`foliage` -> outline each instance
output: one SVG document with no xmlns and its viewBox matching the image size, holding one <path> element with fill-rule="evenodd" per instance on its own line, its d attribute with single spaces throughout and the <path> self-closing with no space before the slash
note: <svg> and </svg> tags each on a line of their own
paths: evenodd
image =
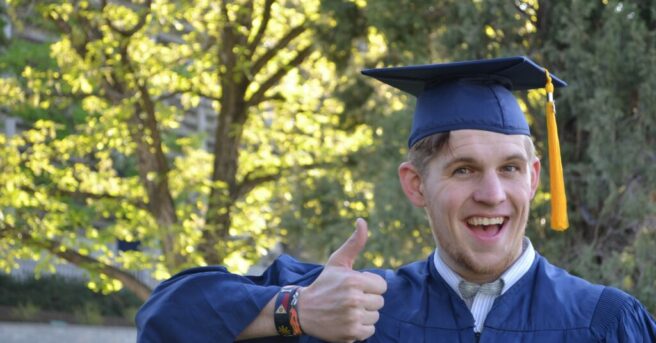
<svg viewBox="0 0 656 343">
<path fill-rule="evenodd" d="M 337 175 L 337 164 L 371 140 L 369 127 L 362 125 L 342 127 L 343 104 L 330 95 L 341 81 L 333 76 L 349 59 L 353 37 L 345 33 L 334 39 L 326 33 L 346 16 L 358 15 L 358 8 L 349 3 L 322 5 L 317 1 L 264 1 L 213 2 L 139 1 L 128 3 L 73 1 L 10 1 L 11 16 L 18 28 L 30 26 L 50 30 L 52 41 L 37 44 L 13 41 L 0 63 L 4 73 L 13 74 L 0 82 L 0 99 L 8 112 L 31 124 L 31 128 L 14 137 L 2 137 L 0 179 L 6 187 L 0 193 L 2 214 L 1 269 L 15 268 L 17 259 L 47 256 L 40 264 L 47 268 L 59 258 L 90 270 L 92 288 L 108 292 L 127 287 L 145 299 L 151 290 L 126 271 L 149 268 L 159 280 L 189 266 L 223 262 L 242 271 L 280 237 L 280 214 L 270 211 L 272 197 L 292 192 L 287 182 L 272 183 L 288 177 L 306 183 L 320 175 Z M 216 119 L 215 130 L 183 133 L 186 112 L 199 116 L 201 111 Z M 138 253 L 113 250 L 116 240 L 140 243 Z"/>
<path fill-rule="evenodd" d="M 573 232 L 565 237 L 547 240 L 543 244 L 560 246 L 560 252 L 552 257 L 584 277 L 622 287 L 639 297 L 652 312 L 656 312 L 656 300 L 651 293 L 654 286 L 654 274 L 641 263 L 653 264 L 653 258 L 644 254 L 645 247 L 656 243 L 654 239 L 656 210 L 656 162 L 655 145 L 656 118 L 653 114 L 656 107 L 651 95 L 654 89 L 654 54 L 656 47 L 653 15 L 654 5 L 641 2 L 612 2 L 591 4 L 581 1 L 568 4 L 554 4 L 552 8 L 553 27 L 563 26 L 545 46 L 545 56 L 551 56 L 556 66 L 565 69 L 564 77 L 573 81 L 571 89 L 564 91 L 559 106 L 561 127 L 567 134 L 563 135 L 564 154 L 569 160 L 566 167 Z M 572 37 L 579 37 L 580 44 L 567 44 Z M 574 17 L 586 19 L 577 23 L 568 22 Z M 600 278 L 596 272 L 600 267 L 603 272 Z M 557 55 L 553 49 L 563 46 Z M 591 251 L 587 256 L 579 252 Z"/>
<path fill-rule="evenodd" d="M 298 1 L 288 0 L 75 2 L 10 0 L 9 15 L 18 27 L 29 25 L 52 31 L 52 41 L 37 44 L 13 40 L 0 60 L 0 68 L 6 77 L 0 79 L 0 104 L 31 126 L 19 136 L 1 137 L 0 166 L 2 228 L 0 268 L 15 268 L 15 259 L 43 257 L 43 269 L 62 258 L 90 269 L 96 289 L 115 290 L 125 286 L 144 297 L 150 291 L 128 277 L 127 270 L 149 268 L 159 280 L 187 266 L 222 262 L 242 272 L 280 240 L 292 254 L 314 261 L 323 260 L 350 232 L 356 215 L 368 218 L 372 234 L 361 265 L 394 266 L 426 256 L 435 245 L 422 212 L 404 200 L 396 178 L 396 168 L 404 156 L 412 98 L 355 75 L 363 67 L 528 54 L 571 84 L 556 93 L 559 126 L 569 199 L 571 230 L 561 235 L 548 230 L 548 177 L 544 172 L 542 186 L 534 202 L 528 232 L 535 246 L 552 261 L 588 279 L 620 286 L 636 295 L 655 312 L 653 259 L 646 253 L 654 244 L 656 205 L 655 120 L 654 112 L 656 5 L 642 1 L 525 0 L 505 1 Z M 525 107 L 539 153 L 545 152 L 544 92 L 532 91 L 517 94 Z M 211 132 L 181 131 L 200 112 L 218 119 Z M 140 252 L 117 252 L 110 249 L 117 239 L 141 244 Z"/>
<path fill-rule="evenodd" d="M 107 295 L 102 295 L 89 290 L 85 282 L 69 279 L 59 276 L 44 276 L 39 279 L 30 278 L 18 279 L 2 274 L 0 278 L 0 305 L 13 307 L 16 313 L 31 314 L 33 315 L 40 310 L 68 313 L 79 312 L 86 307 L 93 307 L 103 316 L 124 317 L 133 309 L 141 305 L 141 301 L 131 293 L 125 290 Z"/>
<path fill-rule="evenodd" d="M 13 317 L 23 320 L 33 320 L 40 311 L 39 307 L 28 301 L 29 302 L 17 304 L 19 305 L 13 309 L 11 313 Z"/>
<path fill-rule="evenodd" d="M 93 303 L 85 303 L 80 307 L 74 309 L 73 315 L 77 322 L 84 324 L 91 325 L 98 325 L 102 324 L 103 320 L 102 315 L 98 306 Z"/>
</svg>

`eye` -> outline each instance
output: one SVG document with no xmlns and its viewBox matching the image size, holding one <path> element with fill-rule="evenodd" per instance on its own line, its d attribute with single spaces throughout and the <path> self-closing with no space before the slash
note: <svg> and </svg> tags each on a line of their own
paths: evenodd
<svg viewBox="0 0 656 343">
<path fill-rule="evenodd" d="M 471 169 L 467 167 L 459 167 L 455 169 L 454 168 L 453 175 L 469 175 L 473 172 L 472 169 Z"/>
<path fill-rule="evenodd" d="M 518 172 L 522 169 L 519 166 L 512 164 L 508 165 L 506 165 L 502 167 L 502 171 L 510 173 Z"/>
</svg>

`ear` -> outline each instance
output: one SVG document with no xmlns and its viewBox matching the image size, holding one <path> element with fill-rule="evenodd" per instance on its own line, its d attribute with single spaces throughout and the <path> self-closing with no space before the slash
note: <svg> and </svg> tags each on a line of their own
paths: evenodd
<svg viewBox="0 0 656 343">
<path fill-rule="evenodd" d="M 537 189 L 539 185 L 540 178 L 541 164 L 540 160 L 536 157 L 535 156 L 532 162 L 530 162 L 531 184 L 531 200 L 535 196 Z"/>
<path fill-rule="evenodd" d="M 425 199 L 423 193 L 423 187 L 421 174 L 419 172 L 410 162 L 404 162 L 399 165 L 398 171 L 399 179 L 403 190 L 406 196 L 415 207 L 425 207 Z"/>
</svg>

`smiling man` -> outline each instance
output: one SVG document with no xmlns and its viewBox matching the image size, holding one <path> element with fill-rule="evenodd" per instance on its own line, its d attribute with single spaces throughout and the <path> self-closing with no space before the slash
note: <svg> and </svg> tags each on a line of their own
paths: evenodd
<svg viewBox="0 0 656 343">
<path fill-rule="evenodd" d="M 556 86 L 566 85 L 524 56 L 509 58 L 430 65 L 366 70 L 362 72 L 418 97 L 409 142 L 409 158 L 399 166 L 398 172 L 403 191 L 412 204 L 425 210 L 436 244 L 436 251 L 425 260 L 409 264 L 396 271 L 386 270 L 354 271 L 352 265 L 367 241 L 367 226 L 363 219 L 358 219 L 355 232 L 329 259 L 325 266 L 302 263 L 282 255 L 261 277 L 244 277 L 231 274 L 221 267 L 196 268 L 177 275 L 159 286 L 137 316 L 139 342 L 231 342 L 235 340 L 251 340 L 255 342 L 464 342 L 656 342 L 656 322 L 636 299 L 618 289 L 591 284 L 552 265 L 535 251 L 525 234 L 531 201 L 538 187 L 541 164 L 535 153 L 527 122 L 511 91 Z M 563 200 L 555 203 L 561 207 L 551 219 L 561 230 L 567 226 Z M 560 199 L 565 193 L 557 188 L 551 192 L 553 198 Z M 558 176 L 559 161 L 551 161 L 550 165 Z M 552 183 L 559 184 L 559 178 L 552 176 Z"/>
<path fill-rule="evenodd" d="M 534 154 L 530 140 L 527 136 L 506 135 L 480 130 L 458 130 L 449 133 L 448 147 L 424 167 L 417 168 L 418 162 L 403 162 L 399 169 L 400 180 L 406 194 L 414 205 L 425 209 L 439 249 L 439 256 L 452 270 L 465 279 L 481 283 L 492 281 L 500 276 L 520 255 L 531 200 L 536 192 L 541 164 Z M 418 146 L 431 143 L 419 142 Z"/>
</svg>

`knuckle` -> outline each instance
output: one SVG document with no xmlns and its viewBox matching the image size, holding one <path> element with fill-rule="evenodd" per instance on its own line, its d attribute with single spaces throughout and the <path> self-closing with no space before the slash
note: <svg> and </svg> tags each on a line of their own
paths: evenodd
<svg viewBox="0 0 656 343">
<path fill-rule="evenodd" d="M 380 282 L 381 282 L 382 293 L 385 293 L 387 290 L 388 286 L 386 280 L 385 280 L 381 278 Z"/>
<path fill-rule="evenodd" d="M 364 272 L 365 275 L 371 284 L 375 285 L 376 287 L 380 289 L 380 294 L 385 293 L 387 290 L 387 281 L 382 277 L 380 275 L 368 272 Z"/>
<path fill-rule="evenodd" d="M 358 288 L 361 284 L 359 277 L 360 276 L 355 273 L 348 273 L 350 274 L 346 275 L 342 282 L 342 284 L 346 289 Z"/>
<path fill-rule="evenodd" d="M 380 318 L 380 313 L 378 311 L 374 311 L 373 318 L 374 323 L 378 321 Z"/>
<path fill-rule="evenodd" d="M 370 272 L 363 272 L 363 274 L 367 275 L 371 280 L 375 280 L 377 282 L 386 283 L 385 279 L 381 276 L 378 274 Z"/>
<path fill-rule="evenodd" d="M 360 323 L 362 319 L 362 317 L 358 310 L 352 310 L 354 311 L 349 311 L 346 315 L 345 313 L 344 319 L 349 323 L 348 327 L 352 328 L 356 328 Z"/>
<path fill-rule="evenodd" d="M 355 337 L 351 335 L 351 333 L 348 328 L 344 328 L 341 336 L 341 340 L 345 342 L 354 340 L 356 339 Z"/>
<path fill-rule="evenodd" d="M 360 298 L 360 297 L 355 294 L 348 294 L 343 300 L 343 305 L 348 308 L 357 308 L 361 306 L 362 302 Z"/>
<path fill-rule="evenodd" d="M 381 277 L 377 275 L 377 280 L 376 281 L 378 285 L 381 289 L 381 293 L 383 293 L 387 291 L 387 284 L 386 280 Z"/>
<path fill-rule="evenodd" d="M 379 295 L 378 300 L 377 309 L 380 309 L 384 307 L 385 303 L 384 297 L 380 296 Z"/>
<path fill-rule="evenodd" d="M 375 327 L 372 325 L 364 327 L 358 339 L 361 340 L 365 340 L 370 337 L 374 335 L 375 331 Z"/>
<path fill-rule="evenodd" d="M 365 338 L 364 336 L 361 340 L 363 340 L 370 337 L 374 335 L 376 330 L 375 331 L 375 326 L 371 325 L 369 330 Z"/>
</svg>

